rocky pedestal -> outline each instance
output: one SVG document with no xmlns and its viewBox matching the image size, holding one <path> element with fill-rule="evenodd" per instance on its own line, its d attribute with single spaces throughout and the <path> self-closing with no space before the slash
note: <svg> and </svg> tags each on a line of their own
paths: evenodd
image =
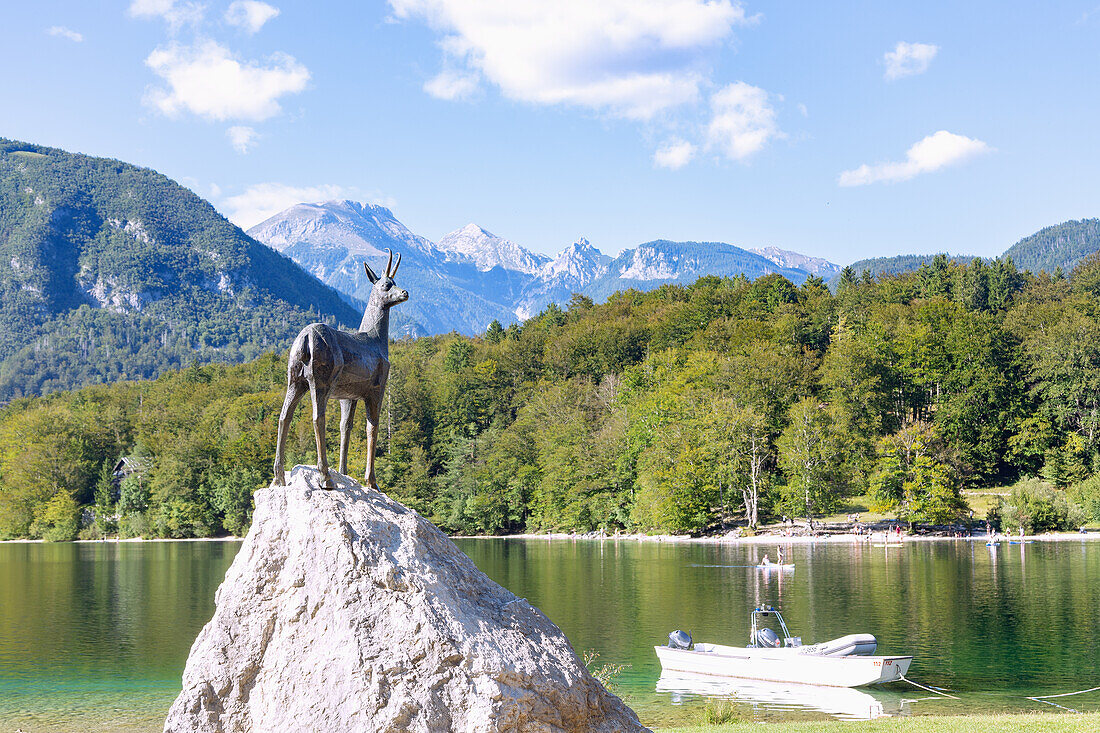
<svg viewBox="0 0 1100 733">
<path fill-rule="evenodd" d="M 635 714 L 590 675 L 560 630 L 537 609 L 489 579 L 443 534 L 415 512 L 334 472 L 337 490 L 322 490 L 316 469 L 297 466 L 285 487 L 258 490 L 253 525 L 216 596 L 216 613 L 194 642 L 183 677 L 183 691 L 169 710 L 165 732 L 330 731 L 643 731 Z"/>
</svg>

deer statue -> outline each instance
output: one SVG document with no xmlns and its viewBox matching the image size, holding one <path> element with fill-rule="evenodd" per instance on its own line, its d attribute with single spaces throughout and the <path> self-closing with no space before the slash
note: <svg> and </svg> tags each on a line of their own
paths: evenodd
<svg viewBox="0 0 1100 733">
<path fill-rule="evenodd" d="M 378 277 L 366 262 L 364 267 L 372 288 L 358 333 L 345 332 L 321 323 L 307 325 L 295 339 L 289 354 L 286 395 L 279 419 L 273 485 L 285 485 L 284 452 L 290 421 L 298 403 L 308 390 L 311 398 L 319 469 L 326 489 L 335 488 L 327 463 L 325 424 L 327 402 L 331 397 L 339 400 L 341 408 L 339 473 L 347 474 L 347 457 L 353 419 L 357 401 L 364 400 L 368 422 L 366 482 L 377 491 L 374 467 L 380 409 L 388 377 L 389 309 L 409 298 L 408 292 L 396 286 L 394 280 L 402 257 L 398 254 L 397 263 L 393 265 L 393 253 L 387 249 L 389 256 L 384 277 Z"/>
</svg>

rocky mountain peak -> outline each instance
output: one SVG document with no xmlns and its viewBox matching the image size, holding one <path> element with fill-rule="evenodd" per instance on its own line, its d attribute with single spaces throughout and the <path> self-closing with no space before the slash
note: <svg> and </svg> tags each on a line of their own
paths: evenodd
<svg viewBox="0 0 1100 733">
<path fill-rule="evenodd" d="M 541 268 L 539 275 L 541 279 L 549 281 L 557 280 L 568 284 L 568 286 L 578 290 L 606 272 L 606 265 L 611 259 L 592 246 L 588 240 L 582 237 L 560 252 L 556 257 Z"/>
<path fill-rule="evenodd" d="M 534 275 L 549 258 L 536 254 L 509 240 L 495 235 L 476 224 L 470 223 L 460 229 L 446 235 L 438 242 L 437 247 L 448 255 L 449 260 L 471 262 L 481 271 L 488 271 L 495 267 L 500 267 L 507 270 Z"/>
<path fill-rule="evenodd" d="M 841 271 L 840 266 L 823 258 L 811 256 L 771 246 L 760 248 L 753 248 L 748 251 L 758 254 L 779 266 L 785 268 L 800 269 L 826 279 Z"/>
</svg>

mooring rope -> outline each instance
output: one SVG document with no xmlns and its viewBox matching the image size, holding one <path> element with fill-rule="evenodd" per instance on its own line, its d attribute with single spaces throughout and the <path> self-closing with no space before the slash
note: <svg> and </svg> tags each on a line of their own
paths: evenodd
<svg viewBox="0 0 1100 733">
<path fill-rule="evenodd" d="M 1075 713 L 1079 713 L 1080 711 L 1050 701 L 1045 698 L 1058 698 L 1079 695 L 1100 690 L 1100 686 L 1095 687 L 1073 692 L 1049 695 L 1027 697 L 1026 699 L 1046 704 Z"/>
<path fill-rule="evenodd" d="M 914 686 L 940 696 L 951 699 L 959 700 L 960 698 L 913 681 L 903 675 L 899 675 L 900 679 Z"/>
</svg>

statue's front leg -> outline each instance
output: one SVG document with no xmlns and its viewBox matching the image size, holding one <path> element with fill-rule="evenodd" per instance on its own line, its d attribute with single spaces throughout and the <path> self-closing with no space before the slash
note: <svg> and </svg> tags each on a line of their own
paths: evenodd
<svg viewBox="0 0 1100 733">
<path fill-rule="evenodd" d="M 348 474 L 347 462 L 351 433 L 356 406 L 356 400 L 352 399 L 340 399 L 341 413 L 340 436 L 339 472 L 344 475 Z"/>
</svg>

